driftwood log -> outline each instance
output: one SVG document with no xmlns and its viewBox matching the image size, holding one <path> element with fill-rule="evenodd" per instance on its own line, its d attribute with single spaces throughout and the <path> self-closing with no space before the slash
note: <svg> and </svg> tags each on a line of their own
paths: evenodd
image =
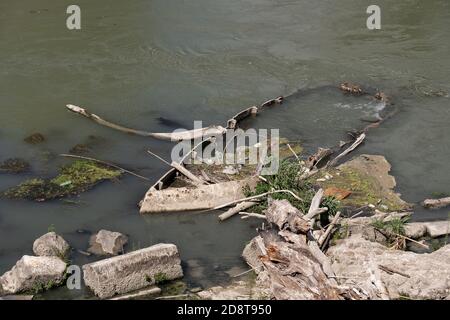
<svg viewBox="0 0 450 320">
<path fill-rule="evenodd" d="M 329 299 L 337 300 L 344 299 L 345 290 L 338 286 L 329 260 L 314 241 L 315 245 L 311 245 L 311 241 L 307 241 L 307 235 L 310 231 L 311 221 L 304 220 L 305 216 L 286 200 L 273 200 L 266 212 L 267 221 L 275 228 L 262 232 L 247 245 L 243 254 L 245 260 L 258 274 L 258 279 L 264 279 L 262 285 L 268 286 L 271 298 L 283 300 L 288 299 L 312 299 L 316 300 Z M 320 205 L 321 196 L 324 192 L 319 192 L 310 211 L 314 212 Z M 300 228 L 298 228 L 298 221 L 303 221 Z"/>
</svg>

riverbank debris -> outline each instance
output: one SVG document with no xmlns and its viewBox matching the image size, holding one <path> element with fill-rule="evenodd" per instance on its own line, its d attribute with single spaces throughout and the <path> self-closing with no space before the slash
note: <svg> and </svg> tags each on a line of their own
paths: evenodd
<svg viewBox="0 0 450 320">
<path fill-rule="evenodd" d="M 121 171 L 108 167 L 92 161 L 78 160 L 71 164 L 61 167 L 59 175 L 52 179 L 38 179 L 34 178 L 26 181 L 18 185 L 9 189 L 2 193 L 3 196 L 10 199 L 26 199 L 41 202 L 79 194 L 92 188 L 99 183 L 106 180 L 114 180 L 121 176 Z"/>
<path fill-rule="evenodd" d="M 30 170 L 31 166 L 28 162 L 20 158 L 10 158 L 0 163 L 0 173 L 4 172 L 5 173 L 10 173 L 17 174 L 26 172 Z"/>
</svg>

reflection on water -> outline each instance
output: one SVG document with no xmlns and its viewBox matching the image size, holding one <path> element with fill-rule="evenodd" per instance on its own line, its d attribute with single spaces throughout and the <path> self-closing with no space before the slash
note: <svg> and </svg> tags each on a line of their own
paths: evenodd
<svg viewBox="0 0 450 320">
<path fill-rule="evenodd" d="M 71 1 L 29 0 L 3 0 L 0 4 L 0 162 L 10 157 L 21 157 L 33 163 L 33 172 L 27 175 L 0 175 L 0 190 L 14 185 L 30 176 L 51 176 L 65 160 L 56 156 L 93 137 L 99 138 L 91 150 L 91 156 L 115 162 L 153 179 L 161 175 L 168 167 L 145 154 L 147 148 L 168 157 L 172 144 L 139 137 L 132 137 L 100 127 L 65 111 L 64 104 L 71 103 L 86 107 L 112 121 L 154 132 L 168 130 L 167 124 L 176 122 L 188 126 L 196 120 L 203 120 L 205 124 L 223 124 L 228 117 L 241 109 L 280 95 L 287 95 L 300 89 L 290 100 L 256 118 L 251 124 L 257 127 L 280 128 L 282 135 L 303 141 L 308 150 L 331 145 L 346 138 L 345 131 L 361 126 L 363 122 L 377 116 L 381 106 L 373 101 L 355 100 L 325 86 L 351 81 L 383 90 L 393 97 L 397 114 L 378 129 L 371 131 L 365 144 L 358 152 L 384 154 L 391 163 L 398 182 L 398 189 L 409 202 L 417 202 L 435 192 L 450 192 L 449 98 L 422 95 L 416 87 L 449 91 L 450 42 L 447 23 L 450 17 L 450 4 L 445 0 L 426 1 L 413 0 L 396 2 L 381 0 L 376 3 L 382 8 L 382 30 L 367 31 L 365 20 L 368 1 L 344 0 L 339 2 L 274 0 L 186 1 L 179 0 L 77 1 L 82 11 L 82 31 L 68 31 L 65 27 L 65 10 Z M 32 241 L 53 225 L 76 249 L 86 249 L 88 235 L 75 232 L 80 228 L 94 232 L 102 227 L 130 234 L 130 249 L 147 246 L 157 242 L 173 242 L 179 246 L 188 280 L 194 285 L 207 285 L 225 280 L 229 269 L 243 266 L 239 256 L 244 245 L 252 236 L 257 223 L 235 219 L 219 224 L 215 213 L 189 213 L 140 216 L 136 207 L 149 185 L 130 176 L 116 183 L 106 183 L 75 199 L 75 205 L 59 201 L 45 204 L 0 200 L 0 274 L 9 269 L 22 255 L 31 253 Z M 33 146 L 24 143 L 22 138 L 34 132 L 42 132 L 47 138 L 45 143 Z M 417 219 L 445 217 L 446 211 L 427 213 L 418 210 Z M 74 253 L 74 263 L 83 264 L 90 259 Z M 73 297 L 73 293 L 61 291 L 52 297 Z"/>
</svg>

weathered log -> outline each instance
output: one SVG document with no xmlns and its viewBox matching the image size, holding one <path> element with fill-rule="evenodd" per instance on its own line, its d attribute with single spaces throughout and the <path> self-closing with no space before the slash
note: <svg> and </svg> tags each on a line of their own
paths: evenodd
<svg viewBox="0 0 450 320">
<path fill-rule="evenodd" d="M 291 205 L 288 200 L 285 199 L 281 200 L 276 200 L 272 201 L 267 210 L 266 215 L 267 221 L 274 224 L 281 230 L 289 230 L 295 233 L 306 233 L 311 227 L 308 220 L 304 218 L 302 213 L 296 208 Z"/>
<path fill-rule="evenodd" d="M 226 220 L 243 210 L 245 210 L 252 207 L 258 203 L 256 202 L 248 201 L 250 202 L 242 202 L 236 205 L 235 207 L 231 208 L 224 213 L 220 215 L 218 217 L 220 221 L 222 221 Z"/>
<path fill-rule="evenodd" d="M 312 169 L 316 167 L 320 162 L 332 154 L 333 154 L 333 151 L 331 149 L 327 148 L 318 148 L 318 150 L 314 155 L 310 156 L 306 162 L 306 164 L 307 168 L 311 170 Z"/>
<path fill-rule="evenodd" d="M 340 154 L 333 159 L 331 160 L 327 163 L 327 167 L 330 166 L 334 166 L 340 159 L 348 154 L 358 147 L 364 140 L 366 136 L 365 133 L 361 133 L 358 137 L 353 143 L 353 144 L 346 149 Z"/>
<path fill-rule="evenodd" d="M 338 212 L 337 212 L 332 221 L 327 228 L 324 234 L 319 238 L 318 243 L 319 247 L 324 248 L 325 242 L 328 238 L 328 237 L 331 233 L 334 227 L 337 223 L 340 217 L 341 213 L 340 211 Z"/>
<path fill-rule="evenodd" d="M 271 191 L 257 195 L 239 199 L 224 204 L 213 208 L 215 210 L 222 209 L 222 208 L 230 206 L 240 202 L 254 200 L 262 198 L 272 194 L 281 193 L 287 193 L 291 195 L 295 198 L 300 201 L 304 200 L 301 198 L 293 192 L 289 190 L 273 190 L 275 191 Z"/>
<path fill-rule="evenodd" d="M 187 169 L 181 164 L 178 163 L 174 161 L 171 164 L 171 166 L 180 172 L 185 176 L 191 180 L 195 185 L 206 185 L 207 183 L 196 176 Z"/>
<path fill-rule="evenodd" d="M 268 274 L 271 293 L 276 300 L 297 300 L 301 299 L 314 300 L 320 300 L 324 299 L 331 300 L 338 300 L 342 299 L 341 292 L 337 287 L 334 279 L 330 279 L 324 272 L 321 263 L 316 259 L 308 246 L 298 244 L 294 245 L 279 241 L 280 242 L 272 242 L 266 246 L 267 256 L 261 259 L 265 270 Z"/>
</svg>

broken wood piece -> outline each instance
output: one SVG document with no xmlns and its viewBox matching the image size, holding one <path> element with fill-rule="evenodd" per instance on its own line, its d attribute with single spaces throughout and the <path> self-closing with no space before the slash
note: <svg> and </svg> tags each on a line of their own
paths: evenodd
<svg viewBox="0 0 450 320">
<path fill-rule="evenodd" d="M 328 162 L 327 167 L 330 166 L 334 166 L 340 159 L 348 154 L 358 147 L 364 140 L 366 136 L 365 133 L 361 133 L 358 137 L 353 143 L 352 145 L 351 145 L 340 154 L 333 159 Z"/>
<path fill-rule="evenodd" d="M 273 200 L 266 211 L 266 217 L 268 222 L 272 223 L 277 226 L 281 230 L 288 230 L 295 233 L 306 233 L 311 227 L 309 221 L 304 218 L 302 213 L 298 209 L 291 205 L 289 201 L 285 199 L 281 200 Z"/>
<path fill-rule="evenodd" d="M 326 241 L 331 233 L 334 227 L 337 223 L 340 217 L 341 213 L 342 212 L 338 211 L 331 222 L 328 226 L 324 234 L 319 238 L 318 243 L 319 247 L 323 249 L 326 244 Z"/>
<path fill-rule="evenodd" d="M 236 205 L 235 207 L 231 208 L 224 213 L 220 215 L 219 216 L 219 220 L 222 221 L 226 220 L 238 213 L 242 211 L 250 208 L 257 204 L 257 202 L 254 202 L 250 201 L 248 202 L 242 202 Z"/>
<path fill-rule="evenodd" d="M 317 168 L 318 164 L 323 160 L 332 154 L 333 154 L 333 151 L 331 149 L 327 148 L 318 148 L 318 150 L 314 155 L 310 156 L 306 162 L 306 165 L 308 169 L 310 169 Z"/>
<path fill-rule="evenodd" d="M 300 244 L 294 246 L 291 243 L 279 241 L 272 241 L 266 245 L 268 256 L 261 259 L 264 267 L 263 273 L 268 273 L 265 282 L 269 287 L 270 296 L 278 300 L 294 300 L 298 299 L 317 300 L 327 299 L 328 300 L 343 299 L 341 295 L 341 291 L 338 287 L 335 279 L 329 277 L 324 271 L 320 261 L 316 259 L 308 246 Z"/>
<path fill-rule="evenodd" d="M 246 212 L 239 212 L 239 215 L 243 215 L 242 219 L 244 218 L 253 217 L 263 219 L 267 219 L 265 215 L 256 213 Z"/>
<path fill-rule="evenodd" d="M 433 209 L 437 209 L 445 207 L 450 205 L 450 197 L 444 197 L 446 198 L 434 199 L 427 199 L 423 201 L 422 205 L 426 208 Z"/>
<path fill-rule="evenodd" d="M 256 115 L 258 112 L 258 107 L 254 106 L 251 107 L 246 109 L 245 109 L 238 113 L 230 119 L 228 120 L 227 124 L 227 128 L 230 129 L 235 129 L 237 124 L 241 121 L 248 117 L 252 115 Z"/>
<path fill-rule="evenodd" d="M 397 270 L 395 270 L 389 267 L 382 265 L 378 265 L 378 268 L 383 271 L 384 271 L 389 274 L 394 274 L 394 273 L 404 276 L 402 277 L 410 278 L 410 276 L 409 275 Z"/>
<path fill-rule="evenodd" d="M 233 205 L 237 203 L 245 201 L 258 199 L 272 194 L 279 193 L 288 193 L 298 200 L 301 201 L 305 201 L 293 192 L 289 190 L 275 190 L 273 191 L 272 191 L 253 196 L 248 197 L 232 201 L 219 206 L 212 208 L 215 210 L 221 209 L 225 207 Z"/>
<path fill-rule="evenodd" d="M 213 182 L 211 179 L 204 170 L 200 170 L 200 174 L 201 173 L 203 179 L 208 182 Z"/>
<path fill-rule="evenodd" d="M 177 163 L 178 162 L 173 161 L 170 165 L 181 173 L 188 178 L 196 185 L 203 185 L 207 184 L 207 183 L 196 176 L 187 169 L 181 164 Z"/>
<path fill-rule="evenodd" d="M 158 139 L 170 141 L 174 141 L 191 140 L 203 138 L 209 136 L 221 136 L 226 132 L 226 128 L 219 126 L 211 126 L 197 129 L 189 130 L 177 131 L 170 133 L 155 133 L 132 129 L 115 124 L 101 118 L 97 115 L 91 113 L 85 109 L 81 107 L 70 104 L 67 104 L 66 106 L 68 110 L 81 115 L 99 124 L 125 133 L 148 137 L 152 137 Z"/>
<path fill-rule="evenodd" d="M 321 207 L 323 208 L 318 208 L 311 211 L 306 215 L 304 217 L 305 220 L 310 220 L 314 219 L 319 215 L 328 211 L 328 208 L 326 207 Z"/>
<path fill-rule="evenodd" d="M 265 107 L 270 106 L 276 104 L 281 104 L 283 102 L 284 98 L 283 96 L 280 96 L 274 99 L 267 100 L 267 101 L 261 104 L 261 107 Z"/>
<path fill-rule="evenodd" d="M 161 289 L 158 287 L 154 286 L 150 288 L 142 290 L 132 294 L 123 295 L 108 299 L 111 300 L 128 300 L 145 297 L 152 295 L 160 294 L 161 293 Z"/>
</svg>

